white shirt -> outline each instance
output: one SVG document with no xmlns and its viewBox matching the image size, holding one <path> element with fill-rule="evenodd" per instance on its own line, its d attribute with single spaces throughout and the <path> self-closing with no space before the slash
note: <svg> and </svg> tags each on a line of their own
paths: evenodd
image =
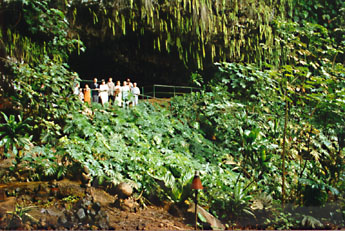
<svg viewBox="0 0 345 231">
<path fill-rule="evenodd" d="M 133 87 L 131 90 L 131 92 L 135 95 L 139 95 L 140 93 L 140 89 L 137 87 Z"/>
<path fill-rule="evenodd" d="M 100 93 L 104 93 L 102 92 L 108 93 L 109 89 L 108 85 L 104 84 L 105 85 L 101 84 L 99 88 L 100 89 Z"/>
<path fill-rule="evenodd" d="M 130 90 L 129 86 L 127 84 L 126 86 L 122 86 L 121 89 L 122 95 L 123 97 L 127 97 Z"/>
</svg>

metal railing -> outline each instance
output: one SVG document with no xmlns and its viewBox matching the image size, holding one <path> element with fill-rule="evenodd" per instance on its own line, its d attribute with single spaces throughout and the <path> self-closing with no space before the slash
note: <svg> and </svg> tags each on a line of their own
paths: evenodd
<svg viewBox="0 0 345 231">
<path fill-rule="evenodd" d="M 154 98 L 168 98 L 173 97 L 178 95 L 182 95 L 188 93 L 196 92 L 201 90 L 200 88 L 185 86 L 164 85 L 159 84 L 153 84 L 155 85 L 141 87 L 142 94 L 150 96 Z"/>
</svg>

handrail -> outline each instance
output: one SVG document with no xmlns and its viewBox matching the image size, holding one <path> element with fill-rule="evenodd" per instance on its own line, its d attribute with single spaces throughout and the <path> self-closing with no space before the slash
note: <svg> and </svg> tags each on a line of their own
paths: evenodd
<svg viewBox="0 0 345 231">
<path fill-rule="evenodd" d="M 186 86 L 182 86 L 168 85 L 154 84 L 153 86 L 164 87 L 168 87 L 172 88 L 170 87 L 180 88 L 195 89 L 201 90 L 200 89 L 202 88 L 192 87 Z"/>
<path fill-rule="evenodd" d="M 190 93 L 194 92 L 193 91 L 193 89 L 201 90 L 201 88 L 192 87 L 186 86 L 180 86 L 166 85 L 158 84 L 154 84 L 153 87 L 153 97 L 156 98 L 156 93 L 159 93 L 157 92 L 156 91 L 156 87 L 171 88 L 173 88 L 173 90 L 172 94 L 175 98 L 176 94 L 180 94 L 180 93 L 183 94 L 187 92 L 178 92 L 176 93 L 176 89 L 190 89 Z M 171 92 L 159 92 L 162 93 L 171 94 Z"/>
</svg>

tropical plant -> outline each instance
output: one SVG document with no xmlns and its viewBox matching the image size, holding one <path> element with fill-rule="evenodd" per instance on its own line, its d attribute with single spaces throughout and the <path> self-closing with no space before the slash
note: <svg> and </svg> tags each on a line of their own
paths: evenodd
<svg viewBox="0 0 345 231">
<path fill-rule="evenodd" d="M 306 2 L 301 0 L 244 2 L 240 1 L 138 1 L 17 1 L 1 1 L 1 16 L 15 20 L 1 26 L 0 63 L 4 70 L 1 80 L 1 96 L 10 98 L 13 115 L 3 114 L 4 123 L 0 124 L 1 144 L 7 153 L 12 153 L 30 168 L 32 179 L 60 178 L 64 176 L 80 176 L 82 168 L 87 168 L 93 181 L 107 181 L 115 184 L 126 181 L 131 183 L 148 198 L 181 202 L 191 197 L 189 185 L 195 169 L 200 171 L 205 190 L 200 193 L 200 205 L 209 205 L 212 213 L 227 221 L 253 225 L 264 208 L 268 210 L 264 227 L 289 229 L 298 226 L 312 228 L 321 227 L 322 218 L 306 212 L 295 214 L 270 206 L 279 203 L 291 203 L 295 206 L 323 205 L 337 197 L 344 198 L 344 137 L 345 80 L 343 30 L 343 5 L 339 0 L 330 4 L 328 13 L 325 1 Z M 215 74 L 201 78 L 200 71 L 191 78 L 196 83 L 206 82 L 201 91 L 171 99 L 171 110 L 145 103 L 129 109 L 96 105 L 86 109 L 72 93 L 72 87 L 79 79 L 77 74 L 71 72 L 67 63 L 70 52 L 84 50 L 77 31 L 84 37 L 102 36 L 100 40 L 116 41 L 127 36 L 137 39 L 139 46 L 146 46 L 147 37 L 153 41 L 149 49 L 176 54 L 191 69 L 202 69 L 205 62 L 229 60 L 233 63 L 217 62 Z M 23 155 L 17 150 L 26 148 L 32 141 L 35 145 Z M 255 208 L 260 198 L 262 209 Z M 337 16 L 337 6 L 342 9 Z M 269 199 L 261 195 L 271 195 Z M 321 14 L 321 19 L 314 10 Z"/>
<path fill-rule="evenodd" d="M 0 146 L 4 148 L 4 153 L 7 155 L 13 154 L 15 156 L 21 155 L 20 150 L 26 148 L 28 148 L 31 143 L 32 135 L 30 135 L 32 128 L 31 124 L 32 120 L 31 118 L 27 118 L 23 120 L 22 115 L 17 115 L 17 121 L 15 115 L 7 116 L 5 113 L 1 112 L 3 116 L 4 122 L 0 124 Z"/>
<path fill-rule="evenodd" d="M 69 165 L 65 165 L 61 163 L 61 159 L 59 159 L 59 155 L 56 154 L 56 149 L 55 151 L 53 146 L 52 148 L 49 144 L 45 146 L 36 146 L 28 151 L 26 151 L 22 158 L 23 164 L 28 167 L 31 173 L 29 177 L 33 180 L 56 179 L 60 179 L 68 173 L 68 169 Z"/>
<path fill-rule="evenodd" d="M 16 226 L 10 223 L 17 222 L 16 219 L 18 219 L 22 226 L 26 221 L 32 221 L 36 223 L 39 221 L 28 213 L 30 211 L 35 208 L 37 207 L 35 206 L 27 206 L 25 207 L 21 205 L 17 204 L 16 205 L 13 211 L 6 212 L 11 215 L 12 215 L 12 218 L 9 225 L 8 226 L 9 228 L 14 227 L 15 227 L 19 224 L 16 224 Z"/>
<path fill-rule="evenodd" d="M 301 222 L 302 226 L 307 228 L 307 227 L 309 228 L 310 227 L 314 229 L 317 228 L 322 228 L 323 226 L 321 222 L 317 219 L 312 216 L 306 215 L 304 215 L 302 220 Z"/>
<path fill-rule="evenodd" d="M 289 230 L 297 226 L 297 222 L 294 217 L 290 212 L 283 211 L 280 209 L 276 209 L 278 210 L 274 210 L 272 218 L 266 218 L 266 219 L 263 224 L 269 229 L 270 228 L 274 228 L 282 230 Z"/>
</svg>

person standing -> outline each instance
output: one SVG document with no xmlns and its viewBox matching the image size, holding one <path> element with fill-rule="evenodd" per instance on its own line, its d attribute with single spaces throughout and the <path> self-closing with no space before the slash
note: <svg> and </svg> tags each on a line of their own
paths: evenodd
<svg viewBox="0 0 345 231">
<path fill-rule="evenodd" d="M 113 103 L 115 101 L 115 97 L 114 93 L 115 89 L 115 85 L 111 77 L 109 77 L 107 85 L 108 85 L 109 91 L 108 90 L 109 100 Z"/>
<path fill-rule="evenodd" d="M 93 82 L 90 87 L 92 91 L 91 90 L 92 98 L 92 102 L 97 103 L 98 103 L 99 99 L 99 84 L 97 82 L 97 78 L 94 78 Z"/>
<path fill-rule="evenodd" d="M 80 86 L 78 82 L 76 82 L 74 86 L 73 93 L 75 95 L 79 96 L 79 91 L 80 93 L 79 89 L 80 90 L 79 88 Z"/>
<path fill-rule="evenodd" d="M 84 102 L 88 103 L 90 106 L 91 102 L 91 90 L 88 84 L 85 84 L 84 93 Z"/>
<path fill-rule="evenodd" d="M 118 106 L 121 106 L 122 102 L 122 96 L 121 85 L 120 81 L 118 81 L 116 82 L 115 91 L 115 101 Z"/>
<path fill-rule="evenodd" d="M 80 100 L 81 101 L 83 102 L 84 100 L 84 94 L 82 88 L 81 89 L 80 87 L 78 96 Z"/>
<path fill-rule="evenodd" d="M 129 102 L 129 96 L 130 88 L 125 80 L 124 82 L 123 80 L 123 85 L 121 89 L 122 95 L 123 106 L 124 108 L 128 106 Z"/>
<path fill-rule="evenodd" d="M 101 102 L 103 106 L 108 102 L 109 98 L 108 94 L 109 90 L 109 88 L 107 84 L 106 84 L 104 79 L 103 79 L 100 86 L 99 87 L 99 95 L 101 99 Z"/>
<path fill-rule="evenodd" d="M 130 90 L 133 86 L 132 82 L 131 82 L 130 78 L 127 78 L 126 83 L 127 81 L 127 85 L 129 86 Z"/>
<path fill-rule="evenodd" d="M 135 82 L 134 81 L 133 86 L 131 89 L 131 93 L 133 94 L 132 103 L 133 107 L 134 106 L 138 105 L 138 99 L 140 94 L 140 90 L 137 86 L 137 83 Z"/>
</svg>

